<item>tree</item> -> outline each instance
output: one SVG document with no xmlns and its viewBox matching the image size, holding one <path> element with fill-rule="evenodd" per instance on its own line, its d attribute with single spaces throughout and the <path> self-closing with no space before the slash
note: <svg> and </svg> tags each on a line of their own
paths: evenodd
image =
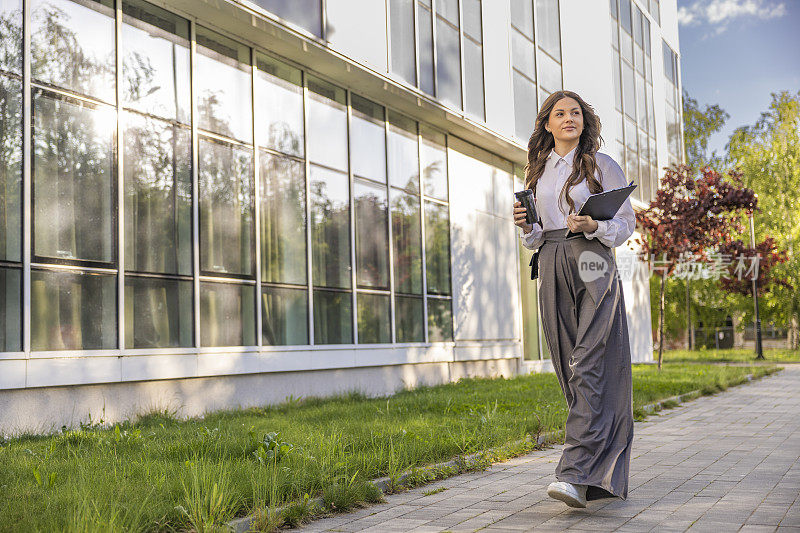
<svg viewBox="0 0 800 533">
<path fill-rule="evenodd" d="M 683 89 L 683 106 L 684 140 L 687 164 L 696 169 L 700 169 L 706 166 L 720 168 L 723 161 L 714 151 L 709 157 L 707 153 L 709 139 L 711 135 L 721 130 L 730 115 L 717 104 L 707 105 L 702 108 L 696 99 L 692 98 L 686 89 Z"/>
<path fill-rule="evenodd" d="M 756 200 L 753 191 L 742 186 L 740 173 L 730 170 L 727 177 L 707 167 L 703 169 L 701 176 L 696 176 L 693 168 L 687 165 L 673 166 L 665 172 L 655 198 L 646 210 L 637 213 L 637 218 L 643 229 L 643 238 L 635 240 L 641 247 L 641 253 L 649 259 L 651 255 L 661 265 L 655 268 L 660 271 L 661 277 L 659 312 L 659 344 L 658 369 L 662 368 L 663 354 L 664 294 L 667 276 L 673 272 L 680 261 L 689 256 L 707 260 L 709 248 L 728 240 L 731 214 L 738 210 L 755 208 Z"/>
<path fill-rule="evenodd" d="M 787 285 L 777 285 L 764 295 L 764 307 L 774 320 L 790 325 L 791 348 L 798 349 L 798 321 L 800 317 L 800 293 L 788 286 L 798 287 L 797 273 L 800 269 L 800 258 L 793 250 L 800 250 L 800 218 L 797 213 L 800 206 L 800 102 L 800 91 L 793 94 L 787 91 L 772 94 L 772 101 L 768 110 L 761 115 L 754 125 L 742 127 L 735 130 L 726 146 L 726 164 L 737 166 L 742 171 L 744 184 L 758 194 L 761 209 L 755 219 L 756 240 L 762 239 L 768 228 L 774 237 L 776 250 L 786 250 L 786 261 L 775 265 L 775 277 L 789 280 Z M 751 318 L 752 309 L 744 313 Z"/>
<path fill-rule="evenodd" d="M 722 166 L 722 159 L 716 155 L 716 151 L 712 152 L 711 157 L 707 156 L 708 142 L 713 134 L 721 130 L 730 115 L 717 104 L 701 106 L 698 101 L 690 96 L 688 92 L 684 87 L 682 98 L 684 131 L 684 141 L 687 164 L 698 171 L 707 166 L 720 170 Z M 698 311 L 702 314 L 703 309 L 696 309 L 692 314 L 693 304 L 691 294 L 697 292 L 697 283 L 702 284 L 710 280 L 691 280 L 687 278 L 679 281 L 683 288 L 686 302 L 684 307 L 679 307 L 680 313 L 684 318 L 684 322 L 687 332 L 687 347 L 691 350 L 694 346 L 694 329 L 692 325 L 692 316 L 697 316 Z M 716 283 L 711 280 L 711 287 L 716 287 Z M 694 289 L 690 294 L 690 281 Z"/>
</svg>

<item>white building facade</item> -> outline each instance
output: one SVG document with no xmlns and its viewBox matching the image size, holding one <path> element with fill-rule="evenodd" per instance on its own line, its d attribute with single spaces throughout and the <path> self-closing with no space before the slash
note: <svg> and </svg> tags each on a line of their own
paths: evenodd
<svg viewBox="0 0 800 533">
<path fill-rule="evenodd" d="M 53 0 L 0 0 L 0 149 L 0 433 L 41 432 L 91 419 L 113 421 L 156 409 L 194 416 L 209 410 L 278 402 L 289 396 L 323 396 L 356 389 L 372 395 L 469 376 L 498 376 L 548 368 L 549 357 L 538 320 L 536 286 L 529 278 L 530 251 L 521 247 L 510 213 L 514 190 L 520 190 L 526 147 L 539 104 L 554 90 L 572 89 L 593 105 L 603 123 L 604 148 L 639 185 L 633 205 L 640 210 L 654 195 L 663 166 L 682 160 L 678 32 L 676 0 Z M 653 359 L 648 280 L 636 277 L 623 282 L 634 362 Z M 636 246 L 617 248 L 618 262 Z"/>
</svg>

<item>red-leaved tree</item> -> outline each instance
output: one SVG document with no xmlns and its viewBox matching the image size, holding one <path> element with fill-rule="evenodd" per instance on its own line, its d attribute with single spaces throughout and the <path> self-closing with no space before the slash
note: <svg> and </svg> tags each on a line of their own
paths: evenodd
<svg viewBox="0 0 800 533">
<path fill-rule="evenodd" d="M 767 236 L 764 240 L 756 244 L 755 250 L 741 240 L 730 241 L 721 244 L 718 248 L 719 253 L 730 257 L 733 261 L 728 265 L 727 269 L 730 276 L 720 278 L 720 286 L 726 291 L 747 296 L 752 294 L 752 274 L 756 276 L 756 287 L 758 295 L 762 296 L 768 291 L 770 286 L 780 285 L 792 290 L 794 286 L 785 278 L 778 277 L 775 272 L 774 267 L 780 263 L 785 263 L 789 258 L 786 250 L 778 250 L 773 237 Z M 741 271 L 742 267 L 736 259 L 740 257 L 758 257 L 754 270 L 749 276 L 743 276 Z"/>
<path fill-rule="evenodd" d="M 643 238 L 634 240 L 641 246 L 641 254 L 645 260 L 653 259 L 658 266 L 652 265 L 661 275 L 659 314 L 659 336 L 658 369 L 662 369 L 664 337 L 664 298 L 667 276 L 674 271 L 679 261 L 688 256 L 695 257 L 702 261 L 707 261 L 709 252 L 722 243 L 730 242 L 733 214 L 744 209 L 756 209 L 757 198 L 752 190 L 743 186 L 740 172 L 733 170 L 724 175 L 706 166 L 698 175 L 692 167 L 685 165 L 674 165 L 666 169 L 655 198 L 647 209 L 637 214 L 637 219 L 643 230 Z"/>
</svg>

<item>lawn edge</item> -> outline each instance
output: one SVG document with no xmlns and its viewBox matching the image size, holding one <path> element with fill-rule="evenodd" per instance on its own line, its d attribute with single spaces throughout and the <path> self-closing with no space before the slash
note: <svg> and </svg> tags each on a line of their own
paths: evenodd
<svg viewBox="0 0 800 533">
<path fill-rule="evenodd" d="M 521 439 L 498 446 L 446 461 L 409 469 L 400 474 L 393 484 L 391 476 L 386 476 L 369 481 L 385 495 L 395 493 L 400 489 L 410 489 L 440 480 L 436 478 L 406 487 L 406 483 L 410 478 L 416 482 L 420 473 L 431 473 L 435 476 L 436 471 L 452 468 L 456 470 L 455 474 L 440 479 L 444 479 L 465 473 L 479 465 L 490 455 L 496 455 L 504 449 L 527 445 L 533 441 L 528 434 L 525 439 Z M 669 397 L 641 407 L 648 416 L 669 408 L 705 396 L 717 394 L 726 390 L 709 393 L 699 389 Z M 532 449 L 516 455 L 510 455 L 504 460 L 489 463 L 495 464 L 504 462 L 519 455 L 523 455 L 542 448 L 538 447 L 556 443 L 564 438 L 564 430 L 555 430 L 539 434 Z M 226 524 L 234 533 L 248 533 L 253 531 L 252 526 L 256 514 L 252 513 L 247 516 L 235 519 Z M 728 384 L 727 388 L 741 385 L 782 371 L 781 363 L 777 363 L 775 368 L 761 375 L 747 374 L 739 380 Z M 324 508 L 324 499 L 320 496 L 309 500 L 310 505 Z M 340 513 L 325 512 L 314 516 L 313 521 Z M 280 513 L 289 506 L 291 503 L 276 508 L 276 512 Z"/>
</svg>

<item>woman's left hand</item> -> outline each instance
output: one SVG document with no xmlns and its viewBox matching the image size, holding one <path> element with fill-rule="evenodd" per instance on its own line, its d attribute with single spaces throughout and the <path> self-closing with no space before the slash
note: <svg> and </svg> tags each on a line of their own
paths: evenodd
<svg viewBox="0 0 800 533">
<path fill-rule="evenodd" d="M 588 215 L 569 214 L 567 218 L 567 222 L 569 230 L 574 233 L 585 232 L 591 233 L 597 230 L 598 226 L 598 222 L 594 220 Z"/>
</svg>

